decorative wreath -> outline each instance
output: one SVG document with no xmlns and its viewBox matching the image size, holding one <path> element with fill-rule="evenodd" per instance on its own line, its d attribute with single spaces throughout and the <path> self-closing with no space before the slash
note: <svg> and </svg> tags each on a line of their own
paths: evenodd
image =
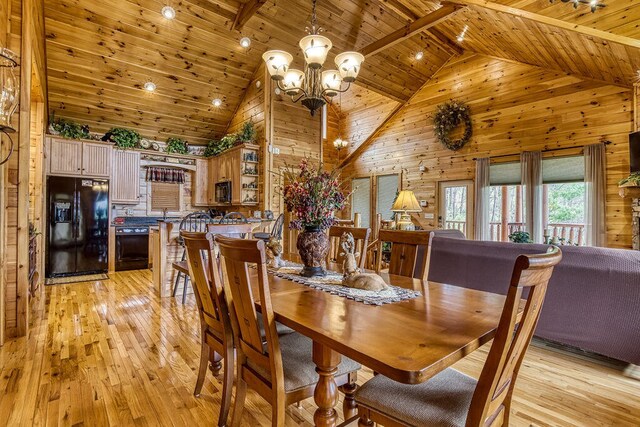
<svg viewBox="0 0 640 427">
<path fill-rule="evenodd" d="M 434 119 L 435 133 L 438 140 L 447 148 L 451 150 L 456 151 L 463 147 L 471 139 L 472 133 L 472 125 L 469 107 L 464 103 L 456 101 L 449 101 L 438 106 Z M 462 123 L 465 125 L 465 131 L 461 139 L 450 140 L 450 133 Z"/>
</svg>

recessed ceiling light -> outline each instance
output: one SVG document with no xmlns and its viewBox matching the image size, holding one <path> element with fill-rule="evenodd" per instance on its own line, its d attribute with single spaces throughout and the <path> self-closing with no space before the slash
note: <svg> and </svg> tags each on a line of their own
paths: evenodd
<svg viewBox="0 0 640 427">
<path fill-rule="evenodd" d="M 419 61 L 423 59 L 424 55 L 424 52 L 420 51 L 415 54 L 415 60 Z"/>
<path fill-rule="evenodd" d="M 212 105 L 217 108 L 221 107 L 222 103 L 222 100 L 218 98 L 214 98 L 212 102 Z"/>
<path fill-rule="evenodd" d="M 240 40 L 240 44 L 243 48 L 247 48 L 250 47 L 251 43 L 251 39 L 248 37 L 242 37 Z"/>
<path fill-rule="evenodd" d="M 153 92 L 157 89 L 156 84 L 150 81 L 144 84 L 144 89 L 149 92 Z"/>
<path fill-rule="evenodd" d="M 164 18 L 170 20 L 174 19 L 176 15 L 176 10 L 172 7 L 167 5 L 162 8 L 161 13 Z"/>
<path fill-rule="evenodd" d="M 464 41 L 466 34 L 466 33 L 468 30 L 468 25 L 465 25 L 464 29 L 463 30 L 457 37 L 457 41 L 460 43 L 462 43 Z"/>
</svg>

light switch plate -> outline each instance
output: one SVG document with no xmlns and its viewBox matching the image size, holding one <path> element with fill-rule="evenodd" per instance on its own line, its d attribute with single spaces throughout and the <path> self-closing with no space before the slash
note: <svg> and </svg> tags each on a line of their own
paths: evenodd
<svg viewBox="0 0 640 427">
<path fill-rule="evenodd" d="M 424 216 L 425 219 L 434 219 L 434 214 L 432 213 L 425 213 Z"/>
</svg>

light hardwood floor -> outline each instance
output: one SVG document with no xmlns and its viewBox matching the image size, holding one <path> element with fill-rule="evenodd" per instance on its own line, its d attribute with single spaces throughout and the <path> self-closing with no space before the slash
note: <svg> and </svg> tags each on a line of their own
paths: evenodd
<svg viewBox="0 0 640 427">
<path fill-rule="evenodd" d="M 198 322 L 193 295 L 184 307 L 171 298 L 161 300 L 152 292 L 150 271 L 114 273 L 110 280 L 47 287 L 33 304 L 29 338 L 8 342 L 0 351 L 0 425 L 80 425 L 91 426 L 114 425 L 215 425 L 220 400 L 220 382 L 209 373 L 201 397 L 196 398 L 192 395 L 199 355 Z M 546 425 L 571 426 L 636 426 L 640 424 L 640 382 L 624 377 L 620 370 L 604 364 L 534 345 L 528 352 L 515 392 L 512 420 L 514 426 Z M 269 405 L 254 393 L 250 392 L 243 420 L 245 426 L 270 426 Z M 311 426 L 314 403 L 311 399 L 287 410 L 287 426 Z M 458 369 L 475 376 L 479 374 L 488 346 L 456 365 Z M 360 380 L 370 379 L 371 371 L 364 370 Z"/>
</svg>

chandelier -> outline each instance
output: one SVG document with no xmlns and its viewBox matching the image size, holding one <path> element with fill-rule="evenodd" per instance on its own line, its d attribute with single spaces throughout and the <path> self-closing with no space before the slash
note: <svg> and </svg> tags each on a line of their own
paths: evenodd
<svg viewBox="0 0 640 427">
<path fill-rule="evenodd" d="M 591 9 L 591 12 L 594 14 L 598 7 L 599 8 L 603 8 L 607 6 L 603 3 L 597 0 L 560 0 L 564 3 L 572 3 L 574 8 L 577 9 L 580 4 L 586 4 L 590 5 Z M 555 0 L 550 0 L 550 3 L 554 3 Z"/>
<path fill-rule="evenodd" d="M 332 41 L 328 38 L 319 34 L 324 30 L 318 26 L 316 14 L 316 0 L 313 0 L 311 27 L 306 28 L 308 35 L 302 38 L 299 43 L 305 59 L 304 71 L 288 68 L 294 57 L 287 52 L 280 50 L 273 50 L 265 52 L 263 57 L 272 80 L 276 82 L 279 89 L 291 97 L 294 103 L 301 100 L 301 104 L 308 108 L 313 116 L 316 110 L 322 107 L 339 93 L 346 92 L 357 77 L 365 57 L 357 52 L 346 52 L 338 54 L 335 58 L 336 69 L 322 71 L 323 65 L 332 46 Z M 347 87 L 342 88 L 345 82 Z"/>
</svg>

